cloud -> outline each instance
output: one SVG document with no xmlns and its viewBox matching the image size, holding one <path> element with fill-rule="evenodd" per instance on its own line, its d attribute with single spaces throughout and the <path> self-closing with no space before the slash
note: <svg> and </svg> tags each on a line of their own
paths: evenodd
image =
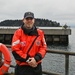
<svg viewBox="0 0 75 75">
<path fill-rule="evenodd" d="M 38 1 L 34 0 L 14 0 L 16 1 L 12 0 L 0 0 L 0 21 L 8 19 L 22 19 L 24 14 L 26 11 L 30 11 L 34 12 L 36 18 L 43 18 L 56 21 L 60 22 L 60 24 L 65 24 L 65 22 L 69 24 L 69 25 L 74 24 L 75 24 L 74 19 L 75 21 L 75 15 L 74 17 L 75 13 L 75 3 L 74 5 L 75 1 L 75 0 L 36 0 Z"/>
</svg>

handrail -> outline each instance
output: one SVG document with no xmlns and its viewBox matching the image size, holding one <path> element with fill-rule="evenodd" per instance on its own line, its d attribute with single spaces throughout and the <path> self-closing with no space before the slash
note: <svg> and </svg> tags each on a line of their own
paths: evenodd
<svg viewBox="0 0 75 75">
<path fill-rule="evenodd" d="M 75 52 L 72 52 L 60 50 L 52 50 L 48 49 L 47 52 L 50 53 L 61 54 L 67 55 L 71 55 L 75 56 Z"/>
<path fill-rule="evenodd" d="M 72 52 L 60 50 L 55 50 L 47 49 L 47 53 L 52 53 L 59 54 L 70 55 L 75 55 L 75 52 Z M 9 48 L 11 48 L 11 45 L 5 45 Z"/>
<path fill-rule="evenodd" d="M 75 52 L 72 52 L 60 50 L 53 50 L 47 49 L 47 53 L 52 53 L 57 54 L 61 54 L 65 55 L 65 75 L 69 75 L 69 55 L 75 56 Z M 9 45 L 7 45 L 7 47 L 12 47 Z M 46 73 L 45 71 L 44 73 Z"/>
<path fill-rule="evenodd" d="M 48 49 L 47 52 L 50 53 L 61 54 L 65 55 L 65 75 L 69 75 L 69 55 L 75 56 L 75 52 L 71 52 L 60 50 L 52 50 Z"/>
<path fill-rule="evenodd" d="M 60 75 L 62 74 L 52 72 L 42 71 L 43 74 L 50 75 Z"/>
</svg>

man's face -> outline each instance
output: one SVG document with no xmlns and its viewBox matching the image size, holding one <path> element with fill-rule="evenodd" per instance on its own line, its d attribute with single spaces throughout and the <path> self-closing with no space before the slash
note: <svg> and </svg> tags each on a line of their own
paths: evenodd
<svg viewBox="0 0 75 75">
<path fill-rule="evenodd" d="M 27 29 L 31 29 L 33 27 L 35 20 L 34 18 L 24 18 L 23 21 L 24 24 Z"/>
</svg>

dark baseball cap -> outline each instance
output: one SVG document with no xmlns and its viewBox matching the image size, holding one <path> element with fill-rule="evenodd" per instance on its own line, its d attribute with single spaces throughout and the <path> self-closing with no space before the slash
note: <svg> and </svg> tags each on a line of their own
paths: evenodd
<svg viewBox="0 0 75 75">
<path fill-rule="evenodd" d="M 34 18 L 34 13 L 30 12 L 26 12 L 24 15 L 24 18 L 29 18 L 27 17 Z"/>
</svg>

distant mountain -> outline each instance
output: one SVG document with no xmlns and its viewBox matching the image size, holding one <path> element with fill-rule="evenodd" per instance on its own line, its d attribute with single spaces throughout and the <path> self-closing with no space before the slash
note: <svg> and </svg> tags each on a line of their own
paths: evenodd
<svg viewBox="0 0 75 75">
<path fill-rule="evenodd" d="M 58 23 L 55 21 L 50 20 L 46 19 L 38 19 L 38 17 L 35 21 L 35 25 L 38 26 L 53 27 L 59 27 L 60 25 L 60 23 Z M 21 26 L 23 24 L 22 20 L 5 20 L 1 22 L 0 21 L 0 26 Z"/>
</svg>

